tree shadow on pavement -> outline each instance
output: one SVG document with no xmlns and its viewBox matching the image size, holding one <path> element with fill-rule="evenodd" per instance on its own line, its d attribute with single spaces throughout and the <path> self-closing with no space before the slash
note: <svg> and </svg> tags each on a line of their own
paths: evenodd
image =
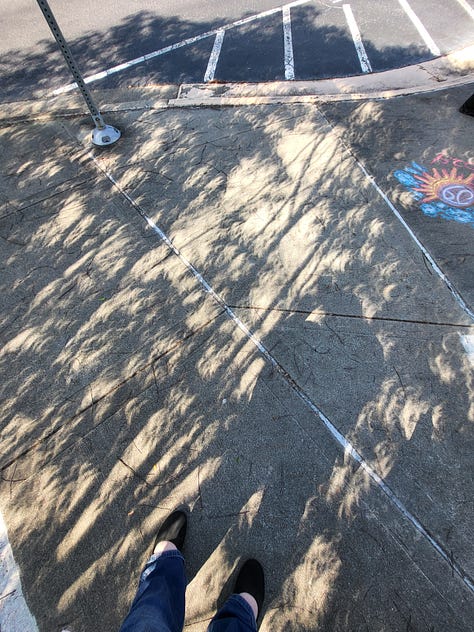
<svg viewBox="0 0 474 632">
<path fill-rule="evenodd" d="M 321 115 L 311 107 L 293 105 L 230 109 L 164 110 L 121 115 L 128 140 L 106 153 L 94 152 L 97 160 L 194 265 L 232 309 L 259 336 L 283 370 L 275 370 L 184 265 L 92 163 L 89 155 L 67 133 L 90 122 L 18 124 L 2 128 L 1 290 L 2 504 L 27 597 L 42 630 L 116 630 L 130 603 L 140 570 L 161 520 L 177 505 L 187 503 L 191 512 L 186 554 L 190 579 L 187 626 L 204 630 L 226 582 L 243 556 L 258 556 L 267 571 L 268 596 L 262 630 L 367 629 L 466 629 L 471 607 L 459 580 L 405 518 L 342 449 L 289 383 L 296 384 L 353 444 L 405 504 L 467 569 L 471 570 L 469 500 L 463 469 L 468 473 L 472 432 L 472 373 L 455 344 L 462 318 L 442 284 L 436 284 L 421 258 Z"/>
<path fill-rule="evenodd" d="M 357 156 L 376 178 L 378 183 L 387 191 L 407 222 L 453 283 L 472 311 L 474 304 L 474 284 L 471 272 L 474 251 L 472 247 L 472 235 L 474 227 L 474 204 L 465 210 L 471 215 L 471 222 L 464 217 L 461 222 L 453 207 L 451 215 L 442 212 L 442 200 L 436 197 L 438 187 L 434 176 L 433 201 L 429 213 L 422 210 L 420 201 L 396 179 L 395 173 L 413 167 L 413 162 L 423 167 L 428 177 L 433 177 L 435 170 L 452 172 L 453 167 L 457 173 L 454 177 L 466 181 L 474 169 L 474 153 L 471 146 L 472 119 L 459 113 L 459 108 L 472 92 L 472 86 L 467 85 L 427 94 L 418 94 L 387 100 L 362 103 L 349 102 L 322 106 L 326 117 L 331 121 L 336 131 L 352 149 Z"/>
</svg>

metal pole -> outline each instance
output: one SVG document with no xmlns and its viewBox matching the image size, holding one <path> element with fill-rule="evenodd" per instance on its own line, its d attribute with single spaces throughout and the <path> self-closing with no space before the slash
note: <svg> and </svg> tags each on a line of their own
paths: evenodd
<svg viewBox="0 0 474 632">
<path fill-rule="evenodd" d="M 46 0 L 36 0 L 58 44 L 66 62 L 76 82 L 79 89 L 83 96 L 95 124 L 95 128 L 92 133 L 92 142 L 97 145 L 102 146 L 109 145 L 115 142 L 120 138 L 121 134 L 120 130 L 112 126 L 106 124 L 100 112 L 95 103 L 87 86 L 84 81 L 66 41 Z"/>
</svg>

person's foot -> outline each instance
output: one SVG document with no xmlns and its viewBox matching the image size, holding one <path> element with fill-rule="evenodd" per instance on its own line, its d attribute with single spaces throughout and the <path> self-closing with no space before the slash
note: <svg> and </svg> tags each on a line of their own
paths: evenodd
<svg viewBox="0 0 474 632">
<path fill-rule="evenodd" d="M 172 513 L 165 519 L 158 532 L 155 540 L 153 552 L 161 552 L 166 549 L 159 543 L 166 542 L 171 542 L 178 550 L 182 551 L 183 546 L 186 533 L 187 523 L 187 516 L 185 512 L 180 510 L 177 510 Z"/>
<path fill-rule="evenodd" d="M 260 563 L 254 559 L 249 559 L 243 565 L 236 579 L 234 589 L 234 593 L 246 593 L 253 597 L 256 603 L 258 609 L 255 618 L 257 619 L 258 614 L 261 610 L 263 604 L 265 593 L 264 571 Z"/>
</svg>

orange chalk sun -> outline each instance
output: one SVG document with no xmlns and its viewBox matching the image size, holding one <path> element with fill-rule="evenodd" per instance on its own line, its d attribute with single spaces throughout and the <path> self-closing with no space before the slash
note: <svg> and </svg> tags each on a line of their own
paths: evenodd
<svg viewBox="0 0 474 632">
<path fill-rule="evenodd" d="M 425 196 L 422 201 L 426 203 L 438 199 L 450 206 L 461 208 L 466 208 L 474 204 L 474 174 L 465 177 L 457 173 L 457 169 L 453 168 L 449 172 L 443 168 L 440 173 L 437 169 L 433 169 L 432 174 L 414 175 L 415 178 L 423 184 L 413 190 L 420 192 Z"/>
</svg>

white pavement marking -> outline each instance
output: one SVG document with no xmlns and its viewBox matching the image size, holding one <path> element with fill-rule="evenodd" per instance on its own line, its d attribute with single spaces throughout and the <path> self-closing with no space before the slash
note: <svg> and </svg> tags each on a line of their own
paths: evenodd
<svg viewBox="0 0 474 632">
<path fill-rule="evenodd" d="M 255 346 L 264 357 L 281 376 L 295 393 L 320 420 L 335 440 L 343 449 L 367 474 L 375 484 L 382 490 L 389 500 L 447 563 L 453 572 L 457 574 L 468 589 L 474 594 L 474 582 L 466 572 L 420 522 L 406 507 L 385 481 L 376 472 L 356 449 L 350 441 L 345 437 L 298 385 L 287 371 L 268 350 L 260 340 L 238 317 L 233 310 L 213 288 L 195 267 L 181 252 L 172 241 L 147 215 L 138 203 L 124 190 L 120 186 L 114 178 L 99 162 L 93 154 L 89 155 L 98 168 L 110 181 L 173 253 L 178 257 L 185 267 L 189 270 L 204 289 L 222 308 L 227 315 L 234 323 Z M 305 429 L 295 420 L 302 432 L 312 438 Z M 362 165 L 358 163 L 365 173 L 369 177 Z"/>
<path fill-rule="evenodd" d="M 0 511 L 0 630 L 6 632 L 38 632 L 38 628 L 35 620 L 28 608 L 22 592 L 19 570 L 15 562 L 9 541 L 6 526 L 2 515 Z"/>
<path fill-rule="evenodd" d="M 470 4 L 465 0 L 457 0 L 457 1 L 470 16 L 474 21 L 474 8 L 472 8 Z"/>
<path fill-rule="evenodd" d="M 430 51 L 434 56 L 440 56 L 441 52 L 440 50 L 418 17 L 410 6 L 407 0 L 399 0 L 400 4 L 418 31 L 423 40 Z"/>
<path fill-rule="evenodd" d="M 460 335 L 461 342 L 467 354 L 469 361 L 474 368 L 474 335 Z"/>
<path fill-rule="evenodd" d="M 290 6 L 285 6 L 282 10 L 284 41 L 284 56 L 285 78 L 287 80 L 295 80 L 294 65 L 294 59 L 292 38 Z"/>
<path fill-rule="evenodd" d="M 307 4 L 313 0 L 297 0 L 277 7 L 239 20 L 193 37 L 188 38 L 179 42 L 136 58 L 90 76 L 83 78 L 86 84 L 94 82 L 112 75 L 154 58 L 188 45 L 192 44 L 217 34 L 220 31 L 226 31 L 275 14 L 281 13 L 284 8 L 289 8 Z M 51 94 L 55 96 L 71 91 L 78 86 L 75 82 L 54 90 Z"/>
<path fill-rule="evenodd" d="M 212 81 L 214 78 L 216 68 L 220 54 L 225 33 L 225 30 L 219 30 L 216 35 L 212 51 L 211 52 L 206 70 L 203 81 L 206 82 Z"/>
<path fill-rule="evenodd" d="M 343 7 L 344 13 L 350 30 L 360 63 L 362 71 L 366 73 L 368 72 L 372 72 L 372 68 L 363 43 L 358 26 L 355 19 L 351 8 L 349 4 L 344 4 Z"/>
</svg>

